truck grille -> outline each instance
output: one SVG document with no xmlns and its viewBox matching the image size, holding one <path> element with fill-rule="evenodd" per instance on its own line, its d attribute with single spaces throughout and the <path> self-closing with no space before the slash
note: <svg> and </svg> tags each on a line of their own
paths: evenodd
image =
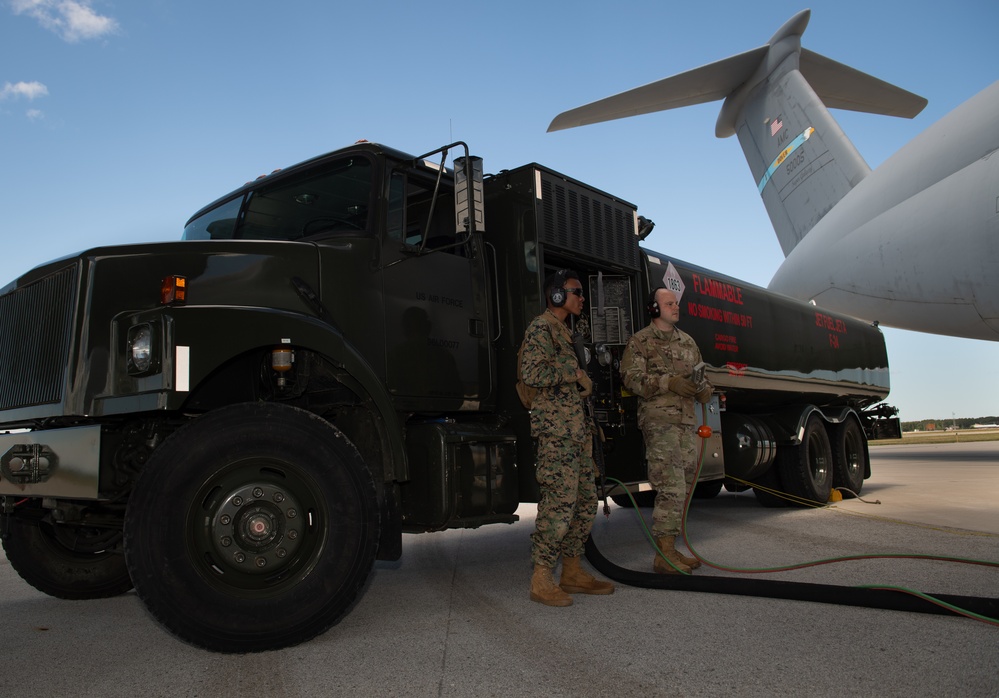
<svg viewBox="0 0 999 698">
<path fill-rule="evenodd" d="M 608 196 L 570 181 L 558 181 L 548 177 L 546 172 L 542 171 L 543 222 L 538 235 L 545 242 L 566 250 L 579 251 L 597 260 L 608 261 L 618 264 L 627 269 L 637 270 L 639 266 L 639 255 L 635 239 L 635 226 L 634 209 Z"/>
<path fill-rule="evenodd" d="M 61 400 L 72 332 L 72 320 L 76 294 L 77 267 L 73 265 L 0 297 L 0 410 L 57 402 Z"/>
</svg>

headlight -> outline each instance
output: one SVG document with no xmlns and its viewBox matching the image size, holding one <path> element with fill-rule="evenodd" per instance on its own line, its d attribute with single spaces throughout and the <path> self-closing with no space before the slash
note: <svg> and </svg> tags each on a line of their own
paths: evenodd
<svg viewBox="0 0 999 698">
<path fill-rule="evenodd" d="M 156 364 L 154 352 L 155 346 L 155 338 L 152 326 L 148 324 L 142 324 L 131 327 L 128 332 L 127 359 L 129 373 L 138 375 L 147 373 L 156 368 Z"/>
</svg>

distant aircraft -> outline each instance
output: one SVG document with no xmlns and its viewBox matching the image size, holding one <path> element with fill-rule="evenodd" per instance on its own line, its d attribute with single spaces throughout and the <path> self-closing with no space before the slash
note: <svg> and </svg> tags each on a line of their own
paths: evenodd
<svg viewBox="0 0 999 698">
<path fill-rule="evenodd" d="M 769 289 L 883 325 L 936 334 L 999 341 L 999 82 L 992 84 L 920 134 L 873 172 L 830 114 L 826 107 L 912 118 L 926 106 L 925 99 L 801 47 L 801 37 L 811 16 L 808 9 L 790 18 L 765 46 L 564 112 L 551 121 L 551 131 L 724 99 L 715 130 L 719 139 L 737 134 L 786 258 L 769 284 Z"/>
</svg>

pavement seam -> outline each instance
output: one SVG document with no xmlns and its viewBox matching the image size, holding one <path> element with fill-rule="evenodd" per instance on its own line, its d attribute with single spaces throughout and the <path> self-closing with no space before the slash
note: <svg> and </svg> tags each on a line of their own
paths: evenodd
<svg viewBox="0 0 999 698">
<path fill-rule="evenodd" d="M 464 541 L 464 529 L 460 533 L 454 558 L 452 564 L 450 587 L 450 592 L 448 597 L 447 612 L 447 616 L 443 641 L 443 647 L 440 674 L 440 678 L 438 684 L 438 698 L 443 697 L 443 684 L 445 680 L 448 655 L 450 643 L 450 632 L 451 628 L 456 588 L 456 581 L 458 573 L 458 563 L 461 558 L 461 551 Z"/>
</svg>

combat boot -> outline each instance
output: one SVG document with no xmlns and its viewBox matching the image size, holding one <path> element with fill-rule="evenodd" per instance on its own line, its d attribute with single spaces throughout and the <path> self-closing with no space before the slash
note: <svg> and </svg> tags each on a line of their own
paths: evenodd
<svg viewBox="0 0 999 698">
<path fill-rule="evenodd" d="M 530 599 L 546 605 L 560 607 L 572 605 L 572 598 L 554 583 L 552 569 L 536 563 L 531 581 L 530 590 Z"/>
<path fill-rule="evenodd" d="M 688 557 L 677 550 L 677 554 L 684 564 L 691 568 L 691 570 L 697 569 L 702 566 L 701 561 L 695 557 Z M 675 545 L 675 538 L 674 536 L 673 545 L 673 549 L 676 550 Z"/>
<path fill-rule="evenodd" d="M 565 592 L 571 594 L 582 594 L 605 595 L 614 593 L 614 585 L 609 582 L 598 580 L 581 567 L 579 557 L 571 557 L 563 556 L 562 570 L 559 587 Z"/>
<path fill-rule="evenodd" d="M 684 573 L 688 574 L 692 571 L 690 567 L 684 563 L 681 557 L 674 547 L 675 536 L 664 536 L 656 539 L 656 543 L 666 559 L 664 561 L 663 556 L 656 554 L 653 565 L 655 572 L 661 574 L 677 574 Z"/>
</svg>

